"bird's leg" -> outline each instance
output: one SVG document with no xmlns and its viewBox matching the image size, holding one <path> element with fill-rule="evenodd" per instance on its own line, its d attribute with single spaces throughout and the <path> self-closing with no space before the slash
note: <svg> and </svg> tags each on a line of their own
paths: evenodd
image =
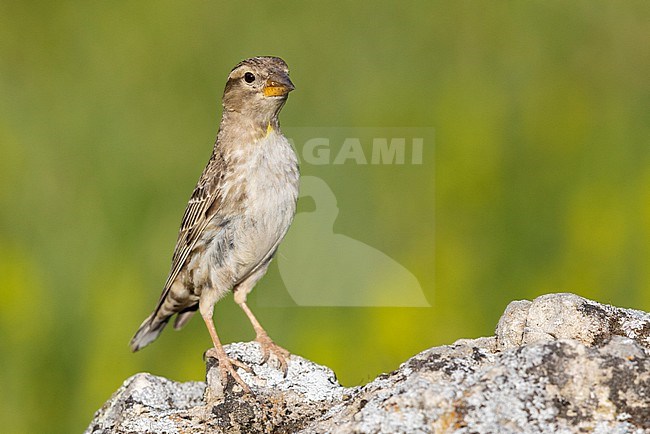
<svg viewBox="0 0 650 434">
<path fill-rule="evenodd" d="M 212 318 L 212 307 L 207 311 L 205 312 L 201 309 L 201 314 L 210 334 L 214 347 L 210 349 L 206 352 L 206 356 L 212 356 L 216 358 L 218 362 L 218 366 L 223 387 L 225 387 L 227 383 L 228 372 L 236 382 L 241 386 L 245 393 L 250 393 L 251 391 L 249 387 L 241 378 L 233 366 L 234 365 L 250 372 L 250 368 L 240 361 L 229 357 L 226 353 L 218 337 Z"/>
<path fill-rule="evenodd" d="M 280 365 L 281 370 L 286 377 L 288 369 L 288 365 L 286 359 L 290 356 L 290 352 L 276 344 L 272 340 L 256 318 L 248 306 L 245 301 L 238 301 L 238 303 L 249 319 L 256 333 L 256 341 L 260 344 L 263 357 L 263 364 L 268 360 L 271 353 L 275 355 Z"/>
<path fill-rule="evenodd" d="M 255 331 L 256 335 L 256 340 L 260 345 L 264 364 L 268 360 L 271 353 L 275 355 L 280 365 L 281 370 L 286 377 L 288 370 L 287 358 L 290 356 L 290 352 L 274 343 L 263 328 L 246 303 L 247 294 L 252 290 L 256 283 L 267 271 L 270 261 L 268 261 L 252 274 L 234 288 L 234 300 L 240 306 L 247 316 Z"/>
</svg>

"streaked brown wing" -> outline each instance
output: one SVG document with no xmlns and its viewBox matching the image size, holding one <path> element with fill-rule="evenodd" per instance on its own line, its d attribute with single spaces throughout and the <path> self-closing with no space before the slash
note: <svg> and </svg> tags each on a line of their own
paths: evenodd
<svg viewBox="0 0 650 434">
<path fill-rule="evenodd" d="M 214 160 L 213 155 L 192 194 L 183 216 L 176 245 L 173 253 L 171 269 L 165 284 L 156 311 L 161 307 L 174 281 L 178 275 L 207 225 L 219 210 L 221 202 L 222 166 L 219 161 Z"/>
</svg>

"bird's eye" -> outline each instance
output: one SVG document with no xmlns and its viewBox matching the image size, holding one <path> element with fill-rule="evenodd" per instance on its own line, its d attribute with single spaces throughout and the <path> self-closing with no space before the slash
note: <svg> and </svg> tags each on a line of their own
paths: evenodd
<svg viewBox="0 0 650 434">
<path fill-rule="evenodd" d="M 244 75 L 244 79 L 247 83 L 251 83 L 255 81 L 255 76 L 254 74 L 250 72 L 246 72 Z"/>
</svg>

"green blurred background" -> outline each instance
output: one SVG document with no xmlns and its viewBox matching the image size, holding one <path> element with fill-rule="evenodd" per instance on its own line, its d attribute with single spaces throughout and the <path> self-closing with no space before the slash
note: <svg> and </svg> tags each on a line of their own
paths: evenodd
<svg viewBox="0 0 650 434">
<path fill-rule="evenodd" d="M 427 347 L 490 334 L 508 301 L 566 290 L 607 303 L 650 311 L 650 4 L 646 2 L 467 2 L 275 2 L 159 1 L 65 2 L 5 1 L 0 4 L 0 415 L 3 433 L 82 432 L 94 412 L 127 377 L 142 370 L 178 380 L 201 380 L 205 369 L 200 356 L 211 343 L 203 324 L 196 318 L 181 332 L 166 331 L 151 347 L 134 355 L 127 350 L 129 338 L 154 305 L 166 276 L 182 211 L 211 150 L 220 115 L 220 99 L 227 74 L 239 60 L 255 55 L 279 55 L 289 63 L 296 88 L 280 118 L 285 127 L 434 127 L 436 140 L 425 149 L 422 166 L 303 166 L 303 174 L 323 177 L 335 193 L 340 211 L 336 231 L 376 247 L 409 269 L 419 280 L 432 308 L 311 308 L 260 302 L 265 294 L 282 293 L 283 285 L 275 264 L 250 297 L 252 307 L 276 341 L 296 353 L 332 367 L 344 385 L 362 384 Z M 244 315 L 229 298 L 218 304 L 214 319 L 225 343 L 254 338 Z"/>
</svg>

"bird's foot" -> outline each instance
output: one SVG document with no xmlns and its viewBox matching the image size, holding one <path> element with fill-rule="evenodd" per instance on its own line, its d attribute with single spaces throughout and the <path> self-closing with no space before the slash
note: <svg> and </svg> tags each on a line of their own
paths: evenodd
<svg viewBox="0 0 650 434">
<path fill-rule="evenodd" d="M 278 361 L 280 366 L 278 367 L 286 378 L 288 370 L 287 358 L 289 358 L 291 353 L 289 351 L 273 342 L 271 338 L 265 333 L 263 334 L 258 334 L 255 340 L 260 344 L 262 355 L 262 363 L 266 363 L 269 359 L 272 353 Z"/>
<path fill-rule="evenodd" d="M 252 369 L 241 361 L 229 357 L 222 348 L 211 348 L 205 352 L 205 358 L 212 357 L 218 360 L 218 367 L 223 387 L 225 387 L 228 381 L 228 373 L 234 379 L 236 383 L 240 385 L 245 393 L 251 393 L 251 389 L 242 379 L 236 371 L 235 367 L 239 367 L 245 371 L 251 373 Z"/>
</svg>

